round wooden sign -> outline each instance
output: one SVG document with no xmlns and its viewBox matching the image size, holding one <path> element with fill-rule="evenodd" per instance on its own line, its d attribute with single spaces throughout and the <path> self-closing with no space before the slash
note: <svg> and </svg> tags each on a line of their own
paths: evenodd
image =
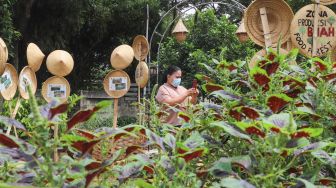
<svg viewBox="0 0 336 188">
<path fill-rule="evenodd" d="M 265 8 L 270 32 L 271 36 L 272 45 L 273 47 L 277 46 L 280 36 L 281 38 L 280 44 L 282 44 L 287 41 L 290 37 L 290 29 L 289 31 L 291 21 L 294 15 L 291 8 L 285 1 L 281 0 L 273 1 L 275 0 L 256 0 L 251 3 L 247 9 L 244 15 L 244 25 L 250 39 L 257 44 L 263 47 L 265 46 L 265 42 L 264 31 L 261 18 L 260 12 L 260 8 Z"/>
<path fill-rule="evenodd" d="M 298 11 L 295 15 L 291 25 L 291 38 L 292 42 L 295 47 L 299 48 L 300 52 L 305 55 L 310 57 L 313 56 L 313 44 L 314 22 L 314 16 L 317 15 L 318 17 L 318 26 L 317 33 L 318 37 L 316 43 L 316 50 L 315 52 L 316 56 L 320 57 L 324 55 L 329 51 L 333 49 L 336 43 L 336 14 L 332 10 L 327 7 L 322 5 L 318 5 L 318 14 L 315 14 L 315 8 L 316 4 L 311 4 L 304 7 Z"/>
<path fill-rule="evenodd" d="M 149 77 L 149 69 L 146 63 L 147 62 L 142 61 L 137 65 L 135 75 L 135 79 L 137 84 L 140 88 L 144 88 L 147 84 Z"/>
<path fill-rule="evenodd" d="M 140 61 L 144 60 L 147 56 L 149 51 L 149 44 L 145 36 L 141 35 L 139 35 L 134 38 L 132 46 L 134 53 L 135 58 Z"/>
<path fill-rule="evenodd" d="M 48 102 L 50 102 L 53 100 L 57 99 L 62 103 L 66 102 L 68 98 L 70 95 L 70 85 L 68 81 L 63 77 L 58 76 L 54 76 L 49 78 L 42 84 L 42 95 L 44 99 Z"/>
<path fill-rule="evenodd" d="M 119 98 L 123 96 L 129 91 L 130 87 L 130 80 L 129 75 L 125 72 L 121 70 L 112 70 L 114 71 L 110 71 L 105 77 L 103 83 L 104 89 L 106 93 L 110 96 L 114 98 Z"/>
<path fill-rule="evenodd" d="M 265 56 L 267 55 L 267 51 L 264 49 L 261 50 L 254 55 L 248 65 L 249 65 L 250 70 L 251 69 L 256 66 L 259 61 Z M 280 48 L 279 51 L 280 54 L 288 54 L 288 51 L 284 49 Z M 294 61 L 292 62 L 289 63 L 291 64 L 296 64 L 296 62 Z M 275 53 L 277 50 L 278 49 L 274 49 Z"/>
<path fill-rule="evenodd" d="M 1 77 L 0 82 L 0 87 L 1 93 L 4 99 L 7 100 L 12 100 L 14 97 L 16 93 L 18 84 L 18 75 L 16 70 L 14 66 L 8 63 L 6 63 L 4 72 Z"/>
<path fill-rule="evenodd" d="M 0 74 L 2 74 L 4 72 L 5 68 L 5 63 L 7 63 L 8 57 L 8 50 L 6 45 L 2 38 L 0 38 Z"/>
<path fill-rule="evenodd" d="M 320 4 L 327 5 L 335 4 L 336 2 L 336 0 L 320 0 Z M 315 2 L 316 2 L 316 1 L 315 0 Z"/>
<path fill-rule="evenodd" d="M 37 89 L 37 82 L 36 75 L 33 69 L 28 66 L 25 66 L 21 71 L 19 77 L 19 90 L 20 94 L 23 99 L 29 99 L 29 95 L 27 86 L 30 85 L 31 89 L 33 94 L 35 94 Z"/>
</svg>

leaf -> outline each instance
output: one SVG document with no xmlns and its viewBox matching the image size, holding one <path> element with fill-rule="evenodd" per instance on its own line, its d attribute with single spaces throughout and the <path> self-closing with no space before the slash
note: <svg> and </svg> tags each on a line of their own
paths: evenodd
<svg viewBox="0 0 336 188">
<path fill-rule="evenodd" d="M 291 122 L 291 118 L 290 114 L 286 113 L 282 113 L 278 114 L 274 114 L 267 118 L 268 119 L 263 121 L 269 123 L 270 123 L 282 129 L 283 128 L 289 127 Z"/>
<path fill-rule="evenodd" d="M 323 142 L 317 142 L 310 144 L 294 151 L 294 155 L 297 156 L 301 154 L 309 151 L 313 151 L 320 150 L 330 145 L 329 143 Z"/>
<path fill-rule="evenodd" d="M 300 129 L 296 132 L 292 134 L 291 135 L 292 138 L 296 138 L 311 137 L 316 137 L 322 134 L 323 130 L 323 128 L 303 128 L 305 129 Z"/>
<path fill-rule="evenodd" d="M 223 109 L 223 106 L 211 103 L 201 103 L 202 106 L 206 109 L 212 109 L 218 112 L 219 111 Z"/>
<path fill-rule="evenodd" d="M 328 74 L 320 77 L 322 78 L 326 81 L 330 81 L 331 80 L 336 79 L 336 73 L 330 73 L 332 74 Z"/>
<path fill-rule="evenodd" d="M 325 186 L 330 186 L 332 183 L 333 181 L 335 184 L 336 180 L 335 179 L 329 178 L 323 178 L 319 180 L 320 183 Z"/>
<path fill-rule="evenodd" d="M 223 187 L 230 188 L 255 188 L 255 186 L 251 185 L 251 184 L 244 180 L 240 180 L 230 177 L 226 177 L 228 178 L 225 178 L 221 180 L 221 184 Z"/>
<path fill-rule="evenodd" d="M 204 80 L 208 82 L 213 83 L 214 81 L 209 77 L 205 75 L 200 74 L 196 74 L 195 76 L 198 80 L 203 81 Z"/>
<path fill-rule="evenodd" d="M 237 165 L 245 169 L 246 170 L 248 170 L 252 164 L 251 158 L 248 156 L 235 156 L 237 157 L 232 157 L 228 158 L 224 157 L 219 159 L 215 164 L 214 166 L 218 165 L 220 163 L 228 163 Z"/>
<path fill-rule="evenodd" d="M 260 129 L 258 128 L 254 125 L 250 123 L 242 122 L 236 122 L 237 127 L 238 127 L 243 130 L 247 133 L 251 135 L 256 135 L 262 137 L 260 138 L 264 138 L 266 136 L 264 132 Z"/>
<path fill-rule="evenodd" d="M 240 113 L 237 109 L 239 108 L 234 108 L 229 111 L 229 115 L 238 121 L 240 121 L 244 118 L 242 113 Z"/>
<path fill-rule="evenodd" d="M 167 133 L 164 139 L 164 142 L 171 148 L 174 150 L 175 150 L 176 146 L 176 139 L 172 134 L 168 133 L 168 135 Z"/>
<path fill-rule="evenodd" d="M 182 158 L 185 159 L 186 162 L 188 162 L 196 158 L 203 156 L 207 151 L 206 149 L 202 148 L 199 149 L 185 153 L 186 154 L 184 154 L 178 156 Z"/>
<path fill-rule="evenodd" d="M 204 144 L 204 140 L 200 134 L 199 132 L 193 132 L 192 135 L 182 144 L 185 146 L 190 150 L 192 150 L 201 146 Z"/>
<path fill-rule="evenodd" d="M 315 185 L 308 181 L 304 179 L 298 178 L 296 179 L 301 182 L 305 185 L 305 188 L 315 188 Z"/>
<path fill-rule="evenodd" d="M 16 128 L 21 130 L 26 131 L 26 129 L 23 124 L 22 124 L 18 121 L 14 119 L 4 116 L 0 116 L 0 122 L 4 123 L 7 126 L 12 126 L 16 127 Z"/>
<path fill-rule="evenodd" d="M 207 92 L 208 93 L 209 93 L 220 90 L 224 90 L 224 87 L 220 85 L 211 83 L 207 83 L 207 84 L 202 85 L 203 90 Z"/>
<path fill-rule="evenodd" d="M 88 171 L 94 170 L 100 168 L 102 163 L 100 162 L 94 161 L 96 162 L 91 162 L 91 163 L 85 166 L 85 169 Z"/>
<path fill-rule="evenodd" d="M 138 188 L 154 188 L 156 187 L 146 182 L 145 180 L 141 179 L 136 179 L 134 182 L 134 183 L 137 187 Z"/>
<path fill-rule="evenodd" d="M 0 143 L 5 146 L 9 148 L 19 148 L 19 146 L 14 139 L 15 138 L 10 137 L 12 136 L 6 135 L 4 133 L 0 133 Z"/>
<path fill-rule="evenodd" d="M 163 144 L 163 138 L 160 137 L 153 132 L 147 129 L 146 132 L 147 137 L 151 140 L 151 142 L 155 143 L 157 145 L 164 151 L 165 151 L 165 148 Z"/>
<path fill-rule="evenodd" d="M 52 108 L 49 110 L 48 119 L 51 120 L 57 115 L 65 112 L 68 110 L 69 104 L 67 103 L 63 104 L 62 104 L 54 108 Z"/>
<path fill-rule="evenodd" d="M 144 166 L 144 168 L 143 169 L 148 173 L 152 175 L 154 174 L 154 169 L 148 166 Z"/>
<path fill-rule="evenodd" d="M 79 135 L 91 140 L 97 138 L 94 134 L 89 132 L 89 131 L 77 129 L 76 131 L 78 135 L 79 133 Z"/>
<path fill-rule="evenodd" d="M 212 96 L 223 99 L 230 100 L 241 100 L 241 97 L 238 96 L 230 93 L 223 90 L 218 90 L 216 91 L 215 91 L 211 93 L 210 92 L 210 96 Z"/>
<path fill-rule="evenodd" d="M 223 121 L 219 122 L 215 122 L 211 123 L 211 126 L 213 126 L 221 128 L 226 132 L 231 135 L 235 137 L 241 138 L 247 140 L 251 143 L 252 143 L 252 141 L 250 137 L 249 136 L 238 131 L 230 125 Z"/>
<path fill-rule="evenodd" d="M 93 140 L 91 141 L 78 141 L 74 142 L 71 146 L 73 147 L 82 153 L 82 156 L 86 154 L 87 153 L 91 153 L 93 149 L 94 146 L 102 140 Z"/>
<path fill-rule="evenodd" d="M 255 120 L 260 117 L 259 113 L 254 109 L 249 107 L 243 106 L 245 107 L 241 107 L 241 109 L 240 109 L 243 114 L 249 118 Z"/>
<path fill-rule="evenodd" d="M 189 121 L 190 123 L 191 117 L 189 116 L 185 113 L 181 111 L 181 112 L 178 113 L 178 117 L 183 119 L 184 121 L 188 123 Z"/>
<path fill-rule="evenodd" d="M 67 131 L 71 130 L 76 124 L 84 122 L 90 119 L 94 113 L 101 109 L 111 105 L 111 102 L 107 101 L 101 101 L 103 102 L 99 102 L 94 108 L 76 113 L 68 122 L 67 125 Z"/>
<path fill-rule="evenodd" d="M 140 162 L 131 162 L 133 163 L 129 163 L 122 167 L 122 168 L 118 177 L 119 180 L 123 180 L 128 178 L 138 173 L 143 169 L 144 165 Z"/>
<path fill-rule="evenodd" d="M 267 98 L 267 106 L 274 112 L 272 113 L 277 113 L 284 109 L 287 104 L 293 100 L 284 94 L 274 94 L 276 95 L 272 95 Z"/>
<path fill-rule="evenodd" d="M 264 86 L 268 84 L 270 82 L 270 78 L 268 76 L 266 71 L 258 67 L 255 67 L 251 70 L 250 74 L 254 81 L 260 86 Z"/>
<path fill-rule="evenodd" d="M 322 150 L 319 150 L 311 152 L 312 155 L 317 158 L 324 163 L 328 165 L 334 165 L 332 166 L 336 165 L 336 159 L 332 158 L 328 153 Z"/>
<path fill-rule="evenodd" d="M 127 156 L 136 151 L 142 149 L 142 147 L 140 146 L 129 146 L 128 148 L 127 146 L 126 152 L 126 156 Z"/>
</svg>

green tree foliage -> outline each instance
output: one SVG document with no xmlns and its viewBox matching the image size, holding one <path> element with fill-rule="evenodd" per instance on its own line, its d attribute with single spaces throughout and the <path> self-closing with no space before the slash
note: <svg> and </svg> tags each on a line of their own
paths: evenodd
<svg viewBox="0 0 336 188">
<path fill-rule="evenodd" d="M 184 75 L 184 84 L 189 86 L 195 74 L 200 71 L 203 67 L 198 63 L 212 64 L 212 58 L 222 59 L 220 60 L 226 59 L 230 61 L 234 61 L 240 59 L 244 59 L 252 54 L 256 51 L 253 49 L 254 45 L 250 42 L 244 43 L 240 43 L 235 35 L 235 33 L 237 26 L 229 22 L 226 16 L 216 17 L 214 10 L 206 10 L 208 11 L 198 13 L 198 19 L 194 24 L 191 18 L 186 24 L 188 28 L 192 28 L 187 39 L 184 43 L 178 43 L 174 38 L 170 38 L 165 42 L 162 45 L 159 55 L 159 60 L 158 60 L 161 71 L 165 70 L 169 65 L 176 65 L 183 69 Z"/>
</svg>

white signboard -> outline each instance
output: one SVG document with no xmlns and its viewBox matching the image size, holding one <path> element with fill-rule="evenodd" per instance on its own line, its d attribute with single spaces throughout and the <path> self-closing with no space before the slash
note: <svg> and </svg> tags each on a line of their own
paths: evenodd
<svg viewBox="0 0 336 188">
<path fill-rule="evenodd" d="M 24 92 L 28 92 L 28 90 L 27 86 L 32 84 L 30 79 L 28 78 L 26 74 L 24 74 L 21 78 L 20 82 L 20 86 Z"/>
<path fill-rule="evenodd" d="M 6 72 L 4 72 L 0 79 L 0 91 L 6 90 L 7 89 L 11 86 L 12 82 L 12 79 L 10 74 L 7 70 Z"/>
<path fill-rule="evenodd" d="M 110 77 L 109 82 L 109 90 L 112 91 L 120 91 L 127 90 L 128 86 L 127 88 L 127 77 Z"/>
<path fill-rule="evenodd" d="M 66 85 L 64 84 L 48 84 L 47 96 L 50 98 L 66 98 Z"/>
</svg>

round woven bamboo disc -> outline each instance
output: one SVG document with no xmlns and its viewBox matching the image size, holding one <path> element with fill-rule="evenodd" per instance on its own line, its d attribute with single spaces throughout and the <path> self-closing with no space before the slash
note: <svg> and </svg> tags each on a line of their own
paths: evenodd
<svg viewBox="0 0 336 188">
<path fill-rule="evenodd" d="M 254 55 L 249 63 L 249 68 L 251 69 L 257 65 L 258 61 L 260 61 L 266 54 L 267 56 L 267 51 L 264 49 L 261 50 Z M 284 49 L 280 48 L 279 50 L 280 54 L 288 54 L 288 51 Z M 296 62 L 294 61 L 292 62 L 289 63 L 291 64 L 296 64 Z M 276 51 L 276 49 L 273 50 Z"/>
<path fill-rule="evenodd" d="M 278 42 L 280 37 L 281 37 L 280 43 L 282 44 L 287 41 L 290 37 L 290 24 L 294 15 L 291 8 L 285 1 L 281 0 L 273 1 L 275 0 L 255 0 L 250 4 L 245 13 L 244 20 L 245 28 L 248 34 L 249 38 L 257 44 L 263 47 L 265 46 L 265 40 L 264 35 L 260 13 L 260 8 L 266 7 L 267 18 L 269 25 L 270 32 L 272 36 L 271 38 L 272 42 L 272 46 L 276 46 Z"/>
<path fill-rule="evenodd" d="M 134 38 L 132 46 L 134 53 L 135 58 L 140 61 L 144 60 L 147 56 L 149 52 L 149 44 L 145 36 L 141 35 L 139 35 Z"/>
<path fill-rule="evenodd" d="M 146 63 L 147 62 L 142 61 L 137 65 L 135 75 L 135 79 L 137 84 L 140 88 L 144 88 L 147 84 L 149 77 L 149 69 Z"/>
<path fill-rule="evenodd" d="M 8 58 L 8 50 L 6 45 L 2 38 L 0 38 L 0 74 L 2 74 L 4 72 L 5 68 L 5 63 L 7 62 Z"/>
<path fill-rule="evenodd" d="M 335 4 L 336 2 L 336 0 L 320 0 L 320 4 L 324 5 L 328 5 Z"/>
<path fill-rule="evenodd" d="M 114 98 L 119 98 L 123 96 L 129 91 L 130 87 L 130 80 L 129 75 L 125 72 L 121 70 L 112 70 L 114 71 L 110 71 L 105 77 L 103 83 L 104 89 L 106 93 L 110 96 Z"/>
<path fill-rule="evenodd" d="M 2 75 L 2 81 L 4 81 L 4 87 L 2 91 L 1 89 L 1 93 L 4 99 L 7 100 L 12 100 L 16 93 L 18 84 L 18 75 L 16 70 L 14 66 L 8 63 L 6 63 L 4 72 Z"/>
<path fill-rule="evenodd" d="M 295 47 L 299 48 L 300 52 L 305 55 L 311 57 L 313 54 L 313 40 L 314 26 L 313 28 L 314 21 L 314 17 L 313 13 L 315 9 L 315 4 L 310 4 L 300 9 L 295 15 L 292 22 L 291 27 L 291 38 L 292 42 Z M 319 4 L 319 11 L 318 18 L 319 22 L 317 43 L 316 56 L 320 57 L 325 55 L 327 52 L 331 51 L 336 44 L 336 14 L 332 10 L 325 6 Z"/>
<path fill-rule="evenodd" d="M 42 90 L 41 92 L 43 97 L 47 102 L 51 102 L 53 99 L 57 99 L 62 103 L 66 102 L 70 94 L 70 85 L 68 81 L 63 77 L 58 76 L 54 76 L 49 78 L 42 84 Z"/>
<path fill-rule="evenodd" d="M 33 95 L 35 95 L 37 88 L 37 82 L 36 75 L 33 69 L 28 66 L 25 66 L 21 71 L 19 77 L 19 90 L 20 94 L 23 99 L 29 99 L 29 95 L 27 87 L 27 85 L 30 85 Z"/>
</svg>

